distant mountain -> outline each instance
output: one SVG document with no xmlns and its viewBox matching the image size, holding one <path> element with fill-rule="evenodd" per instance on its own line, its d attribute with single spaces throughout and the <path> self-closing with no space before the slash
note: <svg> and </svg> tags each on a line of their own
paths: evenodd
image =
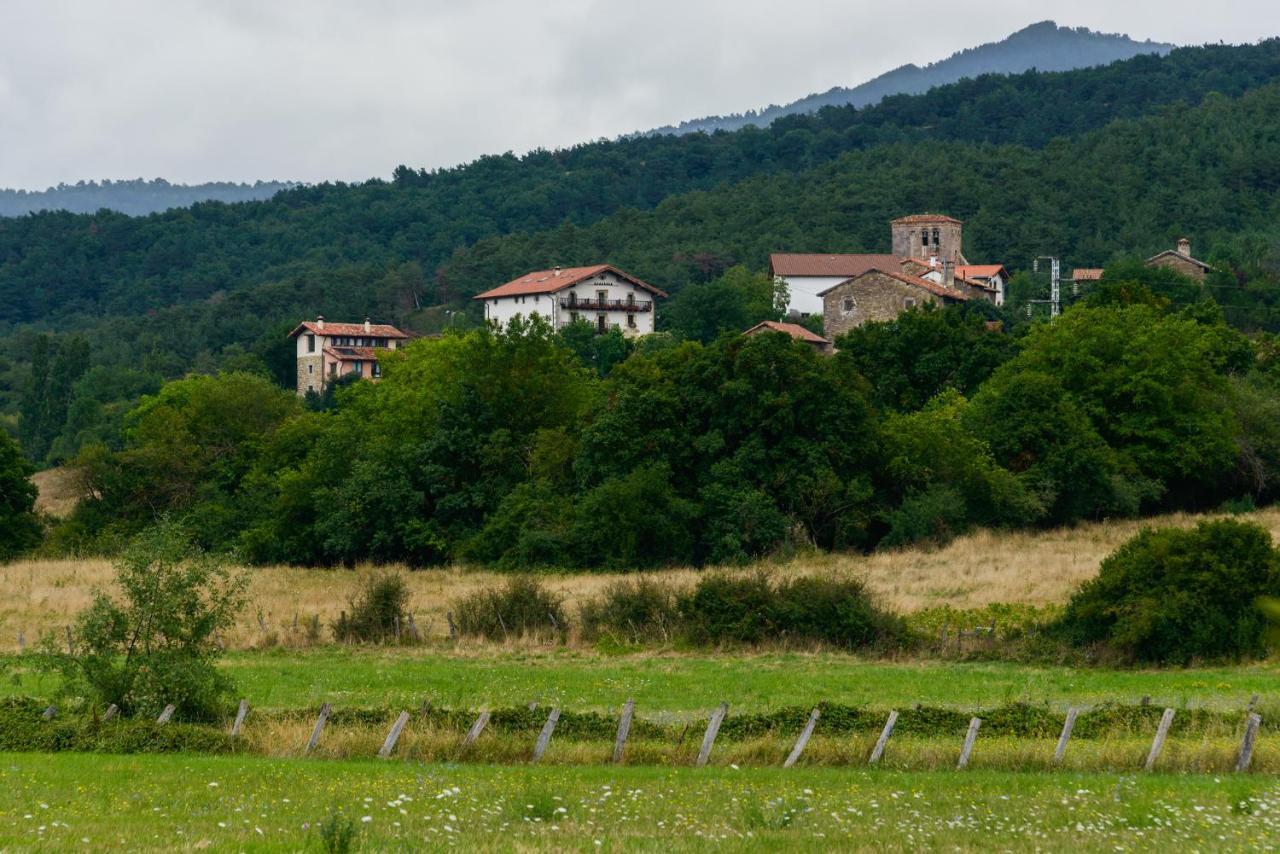
<svg viewBox="0 0 1280 854">
<path fill-rule="evenodd" d="M 899 94 L 920 94 L 934 87 L 985 74 L 1017 74 L 1033 69 L 1041 71 L 1063 71 L 1108 64 L 1143 54 L 1166 54 L 1176 46 L 1149 41 L 1137 42 L 1124 35 L 1098 33 L 1085 28 L 1060 27 L 1052 20 L 1029 25 L 1001 41 L 967 49 L 922 68 L 912 64 L 904 65 L 853 88 L 836 87 L 822 94 L 814 94 L 783 106 L 772 105 L 758 111 L 692 120 L 649 131 L 653 134 L 679 134 L 735 130 L 749 125 L 766 126 L 781 116 L 815 112 L 823 107 L 851 105 L 859 107 L 875 104 L 887 96 Z"/>
<path fill-rule="evenodd" d="M 0 189 L 0 217 L 12 217 L 40 211 L 63 210 L 75 213 L 95 213 L 100 210 L 107 209 L 130 215 L 144 215 L 179 207 L 186 207 L 201 201 L 241 202 L 268 199 L 280 191 L 297 186 L 294 182 L 260 181 L 252 183 L 213 182 L 195 185 L 172 184 L 162 179 L 150 180 L 136 179 L 117 181 L 82 181 L 75 184 L 60 184 L 42 191 Z"/>
</svg>

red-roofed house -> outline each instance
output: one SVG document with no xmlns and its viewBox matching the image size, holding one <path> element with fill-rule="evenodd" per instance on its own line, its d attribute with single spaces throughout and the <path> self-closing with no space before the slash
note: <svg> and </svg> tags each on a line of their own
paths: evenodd
<svg viewBox="0 0 1280 854">
<path fill-rule="evenodd" d="M 795 340 L 809 344 L 820 353 L 831 353 L 833 344 L 827 339 L 798 324 L 773 321 L 764 321 L 741 333 L 746 336 L 751 336 L 769 332 L 778 332 L 788 335 Z"/>
<path fill-rule="evenodd" d="M 409 336 L 395 327 L 384 324 L 373 324 L 368 318 L 362 323 L 328 323 L 321 315 L 314 321 L 304 321 L 290 333 L 289 337 L 296 339 L 297 379 L 297 394 L 304 397 L 310 390 L 320 394 L 328 382 L 344 375 L 355 374 L 375 381 L 382 376 L 376 355 L 382 351 L 396 349 Z"/>
<path fill-rule="evenodd" d="M 873 268 L 832 287 L 823 292 L 824 308 L 824 330 L 828 338 L 833 339 L 864 323 L 876 321 L 891 321 L 904 311 L 928 303 L 947 304 L 961 302 L 974 298 L 968 288 L 957 287 L 955 283 L 936 282 L 931 279 L 900 272 L 896 269 L 879 269 Z"/>
<path fill-rule="evenodd" d="M 484 305 L 486 320 L 501 328 L 518 315 L 529 317 L 538 314 L 558 329 L 576 320 L 590 322 L 602 333 L 615 326 L 629 336 L 649 334 L 654 331 L 654 306 L 656 298 L 666 298 L 665 292 L 611 265 L 601 264 L 587 267 L 563 268 L 532 272 L 476 296 Z"/>
</svg>

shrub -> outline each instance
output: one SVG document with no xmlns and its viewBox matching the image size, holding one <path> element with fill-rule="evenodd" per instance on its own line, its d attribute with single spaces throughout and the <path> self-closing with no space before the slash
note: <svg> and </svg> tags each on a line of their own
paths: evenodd
<svg viewBox="0 0 1280 854">
<path fill-rule="evenodd" d="M 208 720 L 217 717 L 229 702 L 233 687 L 228 677 L 215 666 L 222 649 L 215 641 L 217 632 L 231 627 L 243 603 L 247 576 L 233 574 L 217 557 L 204 553 L 192 543 L 189 532 L 175 523 L 165 522 L 138 535 L 116 563 L 116 581 L 121 593 L 119 601 L 98 590 L 91 606 L 76 619 L 72 650 L 61 653 L 52 637 L 46 639 L 41 665 L 62 675 L 64 693 L 81 693 L 98 705 L 116 704 L 123 713 L 157 714 L 167 703 L 175 704 L 179 718 Z"/>
<path fill-rule="evenodd" d="M 855 579 L 839 579 L 828 577 L 802 577 L 787 581 L 776 588 L 773 621 L 787 638 L 821 641 L 848 648 L 864 647 L 899 638 L 905 634 L 902 621 L 876 608 L 862 582 Z"/>
<path fill-rule="evenodd" d="M 678 607 L 685 636 L 694 643 L 720 643 L 725 642 L 756 643 L 774 636 L 771 614 L 774 596 L 766 575 L 762 573 L 738 577 L 720 573 L 703 576 L 693 590 L 682 595 L 679 599 Z"/>
<path fill-rule="evenodd" d="M 334 637 L 341 642 L 383 642 L 389 639 L 397 639 L 396 628 L 407 624 L 407 612 L 410 594 L 402 576 L 392 572 L 373 574 L 365 579 L 358 598 L 350 602 L 350 613 L 343 612 L 333 626 Z"/>
<path fill-rule="evenodd" d="M 581 606 L 580 619 L 582 636 L 588 640 L 594 640 L 608 633 L 631 642 L 670 640 L 678 627 L 679 619 L 675 593 L 668 585 L 644 578 L 631 581 L 616 582 L 607 587 L 601 597 L 587 601 Z"/>
<path fill-rule="evenodd" d="M 563 640 L 567 632 L 568 622 L 561 601 L 536 580 L 526 576 L 510 578 L 504 586 L 498 589 L 479 591 L 456 602 L 454 608 L 459 632 L 464 635 L 476 635 L 492 640 L 503 640 L 513 637 L 555 637 Z"/>
<path fill-rule="evenodd" d="M 1266 621 L 1257 606 L 1258 598 L 1280 594 L 1280 558 L 1267 531 L 1256 524 L 1223 520 L 1201 523 L 1193 529 L 1145 529 L 1104 560 L 1098 576 L 1079 587 L 1054 629 L 1074 645 L 1106 644 L 1138 661 L 1184 664 L 1194 659 L 1218 659 L 1260 655 L 1264 652 Z"/>
</svg>

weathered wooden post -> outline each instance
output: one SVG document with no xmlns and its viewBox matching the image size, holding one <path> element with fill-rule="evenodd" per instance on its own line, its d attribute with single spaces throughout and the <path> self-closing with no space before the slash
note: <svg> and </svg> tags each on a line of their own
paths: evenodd
<svg viewBox="0 0 1280 854">
<path fill-rule="evenodd" d="M 164 708 L 155 722 L 159 725 L 164 725 L 168 723 L 175 711 L 175 706 L 172 704 L 168 704 Z"/>
<path fill-rule="evenodd" d="M 394 637 L 397 644 L 401 641 L 401 623 L 399 615 L 396 615 L 393 619 L 393 623 Z"/>
<path fill-rule="evenodd" d="M 331 705 L 326 702 L 321 707 L 311 736 L 304 750 L 304 755 L 309 753 L 316 747 L 324 727 L 331 713 Z"/>
<path fill-rule="evenodd" d="M 447 620 L 450 640 L 456 640 L 458 635 L 457 629 L 451 610 L 447 614 Z"/>
<path fill-rule="evenodd" d="M 982 721 L 979 717 L 974 717 L 971 720 L 962 748 L 957 767 L 959 771 L 967 768 L 972 750 Z"/>
<path fill-rule="evenodd" d="M 820 715 L 820 709 L 815 707 L 794 746 L 784 763 L 784 768 L 790 768 L 797 762 L 813 732 L 815 728 Z"/>
<path fill-rule="evenodd" d="M 895 710 L 891 710 L 881 733 L 874 746 L 869 759 L 869 764 L 874 765 L 880 760 L 883 754 L 896 723 L 899 713 Z"/>
<path fill-rule="evenodd" d="M 533 763 L 540 761 L 548 746 L 554 730 L 560 716 L 560 709 L 553 707 L 540 733 L 536 742 L 532 758 Z"/>
<path fill-rule="evenodd" d="M 1258 693 L 1256 693 L 1251 696 L 1246 708 L 1246 713 L 1253 713 L 1260 698 Z"/>
<path fill-rule="evenodd" d="M 1055 765 L 1061 762 L 1063 758 L 1077 718 L 1079 711 L 1076 707 L 1070 707 L 1067 712 L 1065 721 L 1052 760 Z"/>
<path fill-rule="evenodd" d="M 1148 707 L 1151 703 L 1151 697 L 1148 695 L 1144 695 L 1140 701 L 1140 707 Z"/>
<path fill-rule="evenodd" d="M 1149 753 L 1144 766 L 1145 771 L 1152 771 L 1162 750 L 1174 716 L 1174 710 L 1170 708 L 1165 708 Z"/>
<path fill-rule="evenodd" d="M 410 636 L 415 643 L 420 642 L 420 634 L 416 624 L 414 615 L 411 611 L 408 615 L 408 624 Z"/>
<path fill-rule="evenodd" d="M 489 721 L 491 713 L 487 710 L 482 710 L 479 715 L 466 735 L 463 742 L 463 748 L 468 747 L 475 743 Z"/>
<path fill-rule="evenodd" d="M 407 723 L 409 719 L 409 713 L 406 711 L 402 711 L 392 726 L 381 748 L 378 753 L 379 757 L 385 759 L 389 758 L 399 738 L 404 727 Z"/>
<path fill-rule="evenodd" d="M 57 712 L 57 708 L 55 705 L 51 705 L 46 708 L 42 714 L 43 720 L 48 721 L 53 719 Z"/>
<path fill-rule="evenodd" d="M 720 727 L 727 713 L 728 703 L 723 701 L 711 716 L 696 762 L 696 767 L 704 767 L 709 759 L 712 748 Z"/>
<path fill-rule="evenodd" d="M 620 719 L 612 757 L 612 762 L 616 764 L 621 762 L 623 758 L 625 745 L 631 727 L 634 710 L 634 699 L 628 699 L 624 705 Z"/>
<path fill-rule="evenodd" d="M 105 710 L 102 720 L 106 722 L 113 720 L 118 715 L 119 711 L 118 706 L 113 703 Z"/>
<path fill-rule="evenodd" d="M 1255 713 L 1250 713 L 1247 719 L 1245 731 L 1234 769 L 1237 772 L 1244 772 L 1249 769 L 1256 740 L 1261 721 L 1261 716 Z"/>
<path fill-rule="evenodd" d="M 239 704 L 230 734 L 233 739 L 239 736 L 249 709 L 249 705 L 246 699 L 242 699 Z"/>
<path fill-rule="evenodd" d="M 26 648 L 26 644 L 24 632 L 20 629 L 17 634 L 17 640 L 19 652 L 20 654 L 25 653 Z"/>
</svg>

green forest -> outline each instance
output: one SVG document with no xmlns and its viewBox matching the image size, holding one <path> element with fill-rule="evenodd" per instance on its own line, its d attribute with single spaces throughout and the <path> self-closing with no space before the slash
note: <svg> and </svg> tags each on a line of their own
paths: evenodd
<svg viewBox="0 0 1280 854">
<path fill-rule="evenodd" d="M 363 556 L 425 564 L 466 558 L 511 566 L 648 565 L 745 559 L 785 547 L 858 548 L 947 537 L 972 525 L 1032 525 L 1270 498 L 1273 442 L 1257 413 L 1273 407 L 1270 378 L 1280 306 L 1280 39 L 1254 45 L 1189 48 L 1079 71 L 980 77 L 862 109 L 833 108 L 742 131 L 601 141 L 428 172 L 400 166 L 390 180 L 293 188 L 261 202 L 201 204 L 144 217 L 46 212 L 0 220 L 0 427 L 21 446 L 14 467 L 76 463 L 89 501 L 47 537 L 49 550 L 105 550 L 158 514 L 199 514 L 207 545 L 264 561 L 343 563 Z M 887 251 L 890 218 L 928 210 L 963 219 L 970 260 L 1003 263 L 1015 272 L 1008 306 L 917 313 L 846 336 L 837 359 L 818 360 L 783 342 L 742 341 L 735 334 L 776 311 L 766 260 L 772 251 Z M 637 343 L 580 329 L 484 331 L 470 296 L 533 268 L 609 261 L 668 291 L 655 336 Z M 380 387 L 338 388 L 321 399 L 296 400 L 291 327 L 318 313 L 337 319 L 373 317 L 431 337 L 392 359 Z M 1028 300 L 1043 299 L 1048 282 L 1028 269 L 1038 255 L 1059 255 L 1065 266 L 1108 266 L 1101 287 L 1066 293 L 1067 315 L 1047 325 Z M 1089 347 L 1144 370 L 1170 346 L 1186 377 L 1115 377 L 1114 399 L 1098 396 L 1105 383 L 1055 353 Z M 1202 285 L 1140 264 L 1184 234 L 1214 270 Z M 1116 425 L 1118 401 L 1155 382 L 1170 383 L 1166 424 L 1150 411 Z M 606 502 L 637 507 L 631 534 L 598 530 L 592 517 Z M 925 448 L 894 448 L 905 435 L 953 437 L 954 458 L 917 462 Z M 636 532 L 671 523 L 659 546 Z M 761 392 L 757 400 L 733 399 L 734 388 Z"/>
</svg>

